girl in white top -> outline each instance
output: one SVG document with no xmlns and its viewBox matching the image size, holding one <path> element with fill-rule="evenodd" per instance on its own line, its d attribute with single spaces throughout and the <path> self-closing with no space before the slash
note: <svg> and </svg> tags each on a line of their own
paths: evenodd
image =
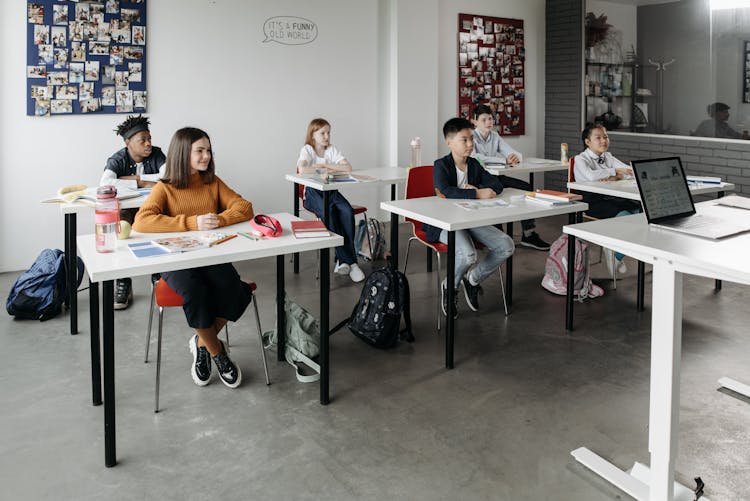
<svg viewBox="0 0 750 501">
<path fill-rule="evenodd" d="M 609 144 L 609 138 L 605 127 L 599 124 L 588 123 L 582 132 L 582 137 L 586 150 L 574 158 L 574 178 L 576 182 L 599 181 L 613 181 L 632 177 L 633 172 L 631 168 L 608 152 Z M 608 218 L 636 213 L 641 211 L 639 202 L 625 199 L 618 197 L 589 193 L 583 193 L 583 201 L 589 204 L 588 215 L 600 219 Z M 622 254 L 617 253 L 614 257 L 618 260 L 618 272 L 625 273 L 627 269 L 624 263 Z M 614 268 L 614 261 L 611 261 L 611 254 L 607 254 L 609 268 Z"/>
<path fill-rule="evenodd" d="M 297 163 L 297 171 L 302 174 L 338 172 L 350 172 L 352 167 L 342 153 L 330 143 L 331 126 L 325 119 L 315 118 L 309 124 L 304 145 L 301 149 Z M 355 282 L 361 282 L 365 277 L 363 271 L 357 266 L 357 255 L 354 244 L 355 233 L 354 212 L 351 205 L 340 192 L 336 191 L 330 196 L 330 221 L 323 221 L 328 229 L 344 237 L 344 244 L 335 249 L 336 260 L 335 273 L 347 275 Z M 324 197 L 321 191 L 305 187 L 303 204 L 306 209 L 314 213 L 320 218 L 324 219 Z"/>
</svg>

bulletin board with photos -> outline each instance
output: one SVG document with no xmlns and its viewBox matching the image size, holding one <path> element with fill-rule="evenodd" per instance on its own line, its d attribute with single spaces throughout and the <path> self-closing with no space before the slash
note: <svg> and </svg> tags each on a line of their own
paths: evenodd
<svg viewBox="0 0 750 501">
<path fill-rule="evenodd" d="M 146 75 L 146 0 L 122 1 L 118 0 L 87 1 L 29 0 L 27 4 L 27 116 L 42 116 L 91 113 L 121 113 L 144 112 L 147 106 Z"/>
<path fill-rule="evenodd" d="M 525 133 L 525 87 L 524 66 L 525 56 L 523 20 L 493 17 L 470 14 L 458 14 L 458 106 L 459 116 L 469 119 L 475 106 L 479 104 L 486 104 L 492 109 L 495 121 L 495 128 L 500 135 L 521 135 Z"/>
<path fill-rule="evenodd" d="M 743 103 L 750 103 L 750 41 L 744 41 L 743 64 L 743 69 L 742 73 L 743 77 Z"/>
</svg>

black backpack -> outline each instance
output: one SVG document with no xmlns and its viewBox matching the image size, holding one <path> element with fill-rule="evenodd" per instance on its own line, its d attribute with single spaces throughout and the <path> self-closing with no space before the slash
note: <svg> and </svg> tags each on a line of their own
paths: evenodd
<svg viewBox="0 0 750 501">
<path fill-rule="evenodd" d="M 20 276 L 13 285 L 6 302 L 6 309 L 9 314 L 14 316 L 18 319 L 37 319 L 41 321 L 48 320 L 56 316 L 61 312 L 63 303 L 67 301 L 67 286 L 65 278 L 65 257 L 63 251 L 56 249 L 44 249 L 35 260 L 31 267 Z M 84 266 L 82 260 L 77 258 L 77 284 L 80 285 L 83 276 Z"/>
<path fill-rule="evenodd" d="M 331 333 L 346 325 L 353 334 L 369 344 L 378 348 L 392 348 L 400 338 L 412 343 L 415 339 L 412 333 L 410 314 L 410 297 L 408 280 L 404 274 L 389 267 L 385 267 L 372 272 L 365 281 L 361 295 L 350 317 L 333 328 Z M 402 313 L 405 321 L 405 327 L 402 331 L 400 327 Z"/>
</svg>

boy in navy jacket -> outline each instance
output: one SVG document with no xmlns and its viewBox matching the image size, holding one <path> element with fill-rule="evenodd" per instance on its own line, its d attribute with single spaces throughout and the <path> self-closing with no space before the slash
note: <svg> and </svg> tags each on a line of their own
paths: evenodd
<svg viewBox="0 0 750 501">
<path fill-rule="evenodd" d="M 444 124 L 443 131 L 446 143 L 451 151 L 449 155 L 435 161 L 433 174 L 436 195 L 445 198 L 470 199 L 487 199 L 494 198 L 504 189 L 498 178 L 489 174 L 471 154 L 474 148 L 472 123 L 463 118 L 453 118 Z M 500 267 L 514 252 L 514 244 L 511 238 L 495 226 L 485 226 L 466 230 L 456 231 L 455 246 L 455 275 L 452 283 L 457 290 L 463 284 L 464 293 L 468 305 L 474 312 L 479 310 L 478 294 L 481 289 L 479 284 Z M 447 231 L 424 224 L 429 241 L 447 243 Z M 481 242 L 489 252 L 481 261 L 477 262 L 477 253 L 473 241 Z M 443 280 L 442 289 L 442 297 L 443 313 L 447 315 L 447 283 Z"/>
</svg>

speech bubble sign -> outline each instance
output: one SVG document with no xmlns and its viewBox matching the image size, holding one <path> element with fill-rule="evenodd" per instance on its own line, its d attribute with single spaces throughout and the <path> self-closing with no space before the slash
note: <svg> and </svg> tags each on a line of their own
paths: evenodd
<svg viewBox="0 0 750 501">
<path fill-rule="evenodd" d="M 316 39 L 318 35 L 318 28 L 316 23 L 305 18 L 290 16 L 276 16 L 266 20 L 263 25 L 263 30 L 265 38 L 262 43 L 271 42 L 275 42 L 286 45 L 300 45 L 310 43 Z"/>
</svg>

